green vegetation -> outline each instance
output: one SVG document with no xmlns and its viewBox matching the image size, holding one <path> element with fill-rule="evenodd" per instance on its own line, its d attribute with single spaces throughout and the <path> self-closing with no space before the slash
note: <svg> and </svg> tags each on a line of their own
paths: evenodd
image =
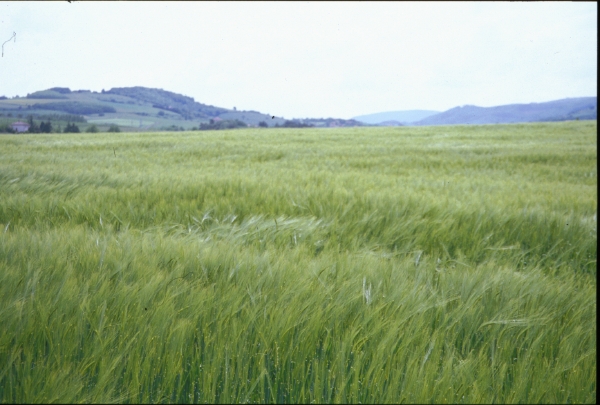
<svg viewBox="0 0 600 405">
<path fill-rule="evenodd" d="M 33 116 L 30 115 L 27 121 L 30 126 L 28 132 L 31 133 L 52 133 L 53 131 L 52 124 L 50 121 L 46 122 L 43 121 L 39 123 L 39 125 L 33 120 Z"/>
<path fill-rule="evenodd" d="M 83 115 L 95 114 L 104 113 L 112 113 L 116 112 L 115 108 L 109 106 L 105 106 L 97 104 L 74 102 L 69 101 L 67 102 L 56 102 L 40 104 L 33 104 L 32 108 L 36 109 L 53 110 L 65 112 L 70 114 Z"/>
<path fill-rule="evenodd" d="M 61 94 L 67 94 L 71 93 L 71 90 L 69 88 L 63 87 L 55 87 L 48 89 L 48 91 L 52 91 Z M 83 91 L 87 91 L 85 90 L 80 90 Z"/>
<path fill-rule="evenodd" d="M 211 118 L 208 124 L 204 123 L 200 124 L 199 130 L 223 130 L 227 129 L 244 128 L 248 126 L 245 123 L 239 120 L 220 120 L 216 121 Z"/>
<path fill-rule="evenodd" d="M 0 402 L 92 402 L 465 403 L 594 403 L 596 397 L 597 122 L 580 121 L 524 125 L 317 129 L 247 129 L 199 132 L 37 135 L 4 135 L 0 142 Z"/>
<path fill-rule="evenodd" d="M 281 126 L 281 127 L 288 128 L 305 128 L 312 127 L 315 125 L 296 121 L 298 120 L 286 120 Z M 279 127 L 278 123 L 274 126 Z"/>
<path fill-rule="evenodd" d="M 104 93 L 107 94 L 116 94 L 147 103 L 151 103 L 153 107 L 173 112 L 188 120 L 195 118 L 204 118 L 215 117 L 228 111 L 227 109 L 216 107 L 195 102 L 193 98 L 160 89 L 147 88 L 139 87 L 119 88 L 114 88 Z"/>
<path fill-rule="evenodd" d="M 80 115 L 64 114 L 38 114 L 34 115 L 32 114 L 28 114 L 33 116 L 36 120 L 46 120 L 54 122 L 63 121 L 70 122 L 74 122 L 85 123 L 86 121 L 84 117 Z M 2 116 L 0 113 L 0 117 Z"/>
<path fill-rule="evenodd" d="M 87 122 L 105 126 L 114 125 L 112 124 L 125 127 L 139 127 L 140 123 L 144 126 L 151 125 L 154 123 L 153 121 L 136 119 L 129 119 L 107 118 L 104 119 L 101 118 L 97 119 L 91 119 Z"/>
<path fill-rule="evenodd" d="M 121 131 L 118 125 L 114 124 L 111 124 L 109 128 L 108 127 L 108 132 L 114 132 L 112 133 L 120 132 L 122 132 Z"/>
<path fill-rule="evenodd" d="M 80 131 L 79 127 L 73 123 L 68 123 L 64 130 L 64 133 L 79 133 Z"/>
<path fill-rule="evenodd" d="M 347 127 L 364 126 L 365 124 L 354 119 L 346 120 L 335 118 L 304 118 L 306 119 L 296 120 L 303 124 L 311 126 L 320 127 Z"/>
<path fill-rule="evenodd" d="M 39 91 L 29 94 L 26 96 L 27 98 L 40 99 L 65 99 L 69 98 L 63 95 L 59 92 L 50 90 L 46 90 L 44 91 Z"/>
<path fill-rule="evenodd" d="M 38 115 L 28 114 L 27 119 L 24 117 L 17 117 L 13 118 L 9 117 L 4 117 L 0 113 L 0 133 L 13 133 L 11 126 L 12 123 L 18 120 L 22 121 L 26 121 L 31 124 L 33 122 L 29 132 L 40 133 L 63 133 L 62 128 L 74 122 L 81 122 L 85 123 L 85 121 L 82 117 L 74 115 Z M 102 128 L 98 127 L 100 131 Z"/>
<path fill-rule="evenodd" d="M 14 132 L 9 122 L 0 122 L 0 133 L 12 133 Z"/>
</svg>

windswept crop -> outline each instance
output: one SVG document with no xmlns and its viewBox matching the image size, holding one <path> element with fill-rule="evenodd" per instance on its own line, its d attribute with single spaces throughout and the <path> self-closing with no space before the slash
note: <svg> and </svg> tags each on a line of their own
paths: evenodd
<svg viewBox="0 0 600 405">
<path fill-rule="evenodd" d="M 596 400 L 597 123 L 593 121 L 536 124 L 401 128 L 286 129 L 189 132 L 181 133 L 10 135 L 0 139 L 0 402 L 329 403 L 590 403 Z"/>
</svg>

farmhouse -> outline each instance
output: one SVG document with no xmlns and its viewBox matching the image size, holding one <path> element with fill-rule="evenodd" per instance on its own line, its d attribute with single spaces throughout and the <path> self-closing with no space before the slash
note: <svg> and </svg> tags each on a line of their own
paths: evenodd
<svg viewBox="0 0 600 405">
<path fill-rule="evenodd" d="M 12 129 L 17 132 L 25 132 L 29 130 L 30 124 L 18 121 L 11 124 Z"/>
</svg>

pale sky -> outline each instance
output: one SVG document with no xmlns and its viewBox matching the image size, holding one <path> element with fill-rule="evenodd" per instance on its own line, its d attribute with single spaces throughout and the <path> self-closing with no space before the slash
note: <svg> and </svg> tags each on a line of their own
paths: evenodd
<svg viewBox="0 0 600 405">
<path fill-rule="evenodd" d="M 464 104 L 483 106 L 549 101 L 569 97 L 597 96 L 597 3 L 539 2 L 432 3 L 390 2 L 96 2 L 0 2 L 0 42 L 5 42 L 16 32 L 16 39 L 4 44 L 4 56 L 0 58 L 0 95 L 11 97 L 58 86 L 96 91 L 135 86 L 159 88 L 193 97 L 198 102 L 223 107 L 257 111 L 287 118 L 350 117 L 378 112 L 420 109 L 443 111 Z"/>
</svg>

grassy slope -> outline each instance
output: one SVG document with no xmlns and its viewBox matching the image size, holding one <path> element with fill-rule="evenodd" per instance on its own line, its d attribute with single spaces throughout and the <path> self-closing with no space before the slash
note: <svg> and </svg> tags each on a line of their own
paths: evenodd
<svg viewBox="0 0 600 405">
<path fill-rule="evenodd" d="M 494 126 L 255 131 L 247 130 L 176 134 L 5 136 L 0 154 L 0 319 L 0 402 L 50 401 L 235 402 L 594 402 L 596 393 L 596 256 L 597 158 L 596 121 Z"/>
<path fill-rule="evenodd" d="M 58 102 L 72 101 L 84 103 L 96 104 L 113 107 L 117 113 L 106 113 L 102 116 L 95 114 L 85 116 L 89 123 L 104 125 L 115 123 L 127 129 L 139 130 L 139 120 L 145 121 L 141 124 L 146 128 L 157 129 L 174 125 L 187 129 L 198 126 L 199 122 L 208 122 L 208 119 L 185 120 L 177 114 L 154 108 L 151 104 L 140 102 L 131 98 L 112 94 L 88 93 L 70 93 L 64 95 L 67 99 L 37 99 L 27 98 L 0 100 L 0 109 L 5 114 L 11 111 L 14 121 L 19 113 L 25 118 L 30 114 L 56 114 L 58 111 L 35 109 L 25 109 L 29 105 Z M 166 115 L 161 117 L 157 115 L 161 111 Z M 149 116 L 141 116 L 135 113 L 145 113 Z M 18 110 L 19 105 L 22 109 Z"/>
</svg>

